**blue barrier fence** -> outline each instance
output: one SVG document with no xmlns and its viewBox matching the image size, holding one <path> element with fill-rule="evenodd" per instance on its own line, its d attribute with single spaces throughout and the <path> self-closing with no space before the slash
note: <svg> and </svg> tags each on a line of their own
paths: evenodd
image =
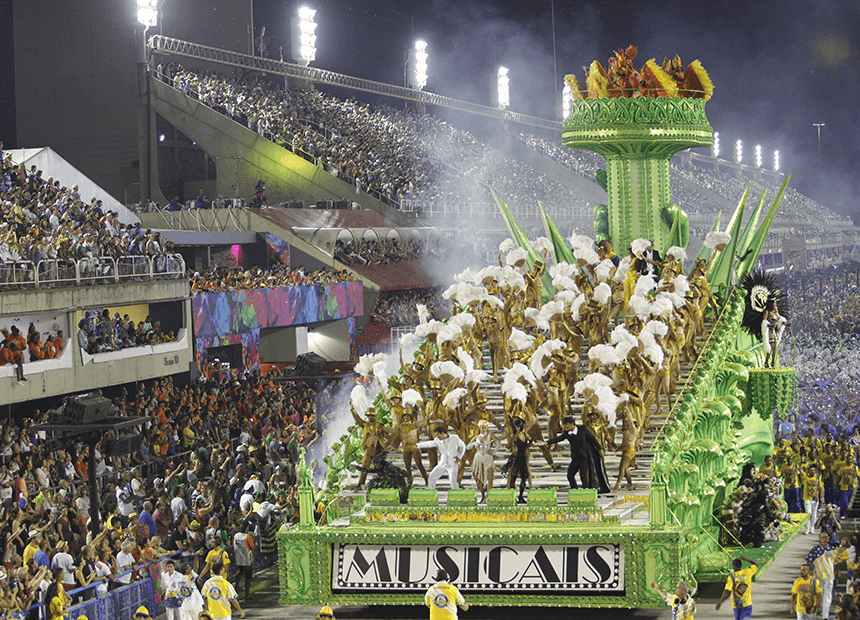
<svg viewBox="0 0 860 620">
<path fill-rule="evenodd" d="M 74 620 L 83 615 L 89 620 L 131 620 L 135 611 L 141 606 L 146 606 L 152 615 L 156 616 L 164 611 L 163 603 L 156 604 L 151 577 L 111 591 L 88 601 L 74 605 L 68 610 L 68 620 Z M 69 594 L 73 596 L 76 591 L 72 590 Z"/>
</svg>

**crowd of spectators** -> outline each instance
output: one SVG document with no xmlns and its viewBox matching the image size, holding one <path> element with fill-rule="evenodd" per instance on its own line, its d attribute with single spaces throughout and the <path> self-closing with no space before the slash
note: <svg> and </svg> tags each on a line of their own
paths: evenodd
<svg viewBox="0 0 860 620">
<path fill-rule="evenodd" d="M 596 182 L 596 170 L 605 169 L 606 165 L 604 158 L 598 154 L 588 151 L 568 148 L 563 146 L 557 141 L 547 139 L 536 135 L 520 133 L 519 138 L 521 142 L 583 176 Z"/>
<path fill-rule="evenodd" d="M 451 308 L 450 303 L 442 297 L 442 288 L 426 288 L 422 289 L 387 291 L 381 292 L 371 314 L 370 321 L 383 324 L 388 328 L 409 326 L 414 327 L 419 324 L 418 305 L 424 305 L 428 311 L 430 320 L 442 320 L 449 317 Z"/>
<path fill-rule="evenodd" d="M 189 566 L 192 583 L 203 584 L 217 563 L 230 563 L 231 571 L 245 577 L 245 597 L 254 563 L 244 570 L 251 548 L 257 565 L 273 561 L 276 554 L 274 534 L 283 522 L 292 523 L 297 514 L 295 466 L 301 445 L 314 437 L 316 392 L 304 383 L 278 383 L 275 376 L 253 375 L 243 377 L 203 378 L 195 384 L 177 386 L 168 378 L 141 385 L 137 394 L 123 393 L 112 401 L 112 416 L 148 416 L 139 450 L 121 457 L 104 454 L 100 443 L 94 454 L 99 487 L 100 529 L 94 533 L 89 526 L 88 447 L 82 442 L 55 443 L 51 433 L 32 427 L 47 420 L 49 414 L 33 410 L 33 419 L 0 423 L 0 531 L 5 544 L 0 583 L 0 611 L 11 614 L 60 595 L 48 588 L 55 580 L 67 591 L 90 585 L 89 590 L 72 593 L 72 602 L 93 597 L 92 587 L 102 592 L 151 576 L 157 588 L 168 556 L 177 567 Z"/>
<path fill-rule="evenodd" d="M 355 277 L 346 270 L 323 268 L 313 271 L 306 271 L 302 265 L 293 270 L 279 263 L 274 263 L 266 271 L 256 266 L 248 269 L 220 267 L 213 267 L 208 270 L 194 272 L 191 276 L 191 291 L 216 291 L 293 286 L 303 286 L 322 285 L 340 282 L 356 281 Z"/>
<path fill-rule="evenodd" d="M 99 260 L 103 258 L 117 259 L 126 256 L 147 256 L 155 260 L 155 271 L 167 271 L 167 255 L 173 252 L 172 244 L 161 240 L 159 233 L 141 229 L 139 224 L 121 224 L 115 211 L 103 209 L 101 201 L 94 198 L 87 203 L 81 197 L 78 186 L 66 187 L 53 178 L 44 179 L 41 170 L 12 162 L 11 154 L 4 155 L 0 146 L 0 288 L 19 288 L 31 285 L 35 279 L 34 269 L 39 271 L 39 277 L 53 286 L 76 280 L 74 262 L 78 262 L 81 276 L 90 282 L 111 275 L 112 265 Z M 127 268 L 130 274 L 136 268 L 132 261 Z"/>
<path fill-rule="evenodd" d="M 63 349 L 65 342 L 65 336 L 63 330 L 58 330 L 56 334 L 46 333 L 44 340 L 33 322 L 29 324 L 26 339 L 17 326 L 13 325 L 8 329 L 4 327 L 0 329 L 3 338 L 0 344 L 0 365 L 11 364 L 15 366 L 17 382 L 21 383 L 27 380 L 23 372 L 23 364 L 27 361 L 32 362 L 56 358 Z"/>
<path fill-rule="evenodd" d="M 110 309 L 87 309 L 78 324 L 77 338 L 80 349 L 90 354 L 102 353 L 140 346 L 147 346 L 174 341 L 176 336 L 171 330 L 163 331 L 159 320 L 153 321 L 149 315 L 135 325 L 127 313 L 121 317 L 117 311 L 111 318 Z"/>
<path fill-rule="evenodd" d="M 191 96 L 195 96 L 214 109 L 294 152 L 308 155 L 326 170 L 354 185 L 357 191 L 369 191 L 394 204 L 406 199 L 423 204 L 493 203 L 486 185 L 491 185 L 515 208 L 542 200 L 546 207 L 586 205 L 572 189 L 563 186 L 526 164 L 503 156 L 500 150 L 482 142 L 469 132 L 457 129 L 433 116 L 380 105 L 376 106 L 350 99 L 344 100 L 316 91 L 286 91 L 277 86 L 255 78 L 232 79 L 213 73 L 195 73 L 173 65 L 162 69 L 164 79 Z"/>
<path fill-rule="evenodd" d="M 825 268 L 805 271 L 801 273 L 783 272 L 779 277 L 780 287 L 786 292 L 792 312 L 792 328 L 795 335 L 802 340 L 817 343 L 827 340 L 842 340 L 852 336 L 860 336 L 860 268 L 860 264 L 854 262 Z"/>
</svg>

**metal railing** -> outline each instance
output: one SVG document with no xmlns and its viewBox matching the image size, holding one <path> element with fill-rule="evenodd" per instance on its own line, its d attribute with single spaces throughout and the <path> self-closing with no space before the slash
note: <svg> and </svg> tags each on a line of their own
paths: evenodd
<svg viewBox="0 0 860 620">
<path fill-rule="evenodd" d="M 152 53 L 169 54 L 253 70 L 356 90 L 410 101 L 421 104 L 439 106 L 559 132 L 562 127 L 562 123 L 497 108 L 470 103 L 432 93 L 349 76 L 316 68 L 215 48 L 155 34 L 147 41 L 148 48 Z"/>
<path fill-rule="evenodd" d="M 106 284 L 134 281 L 149 281 L 159 279 L 180 279 L 185 277 L 185 263 L 181 254 L 160 254 L 152 257 L 146 256 L 122 256 L 117 259 L 106 257 L 85 258 L 77 260 L 60 260 L 54 259 L 42 260 L 36 265 L 31 261 L 0 261 L 0 291 L 55 288 L 85 285 Z"/>
</svg>

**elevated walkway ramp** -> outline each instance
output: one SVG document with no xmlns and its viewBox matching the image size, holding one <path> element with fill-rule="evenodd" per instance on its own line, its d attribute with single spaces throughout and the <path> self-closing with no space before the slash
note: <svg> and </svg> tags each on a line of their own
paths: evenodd
<svg viewBox="0 0 860 620">
<path fill-rule="evenodd" d="M 149 77 L 151 107 L 168 122 L 196 143 L 215 161 L 217 173 L 216 194 L 224 197 L 237 196 L 252 197 L 257 179 L 263 179 L 267 185 L 267 197 L 270 203 L 297 200 L 312 203 L 322 200 L 348 200 L 360 203 L 363 208 L 383 214 L 390 219 L 405 224 L 411 219 L 377 199 L 363 192 L 356 193 L 354 186 L 334 176 L 321 167 L 291 152 L 158 79 Z"/>
</svg>

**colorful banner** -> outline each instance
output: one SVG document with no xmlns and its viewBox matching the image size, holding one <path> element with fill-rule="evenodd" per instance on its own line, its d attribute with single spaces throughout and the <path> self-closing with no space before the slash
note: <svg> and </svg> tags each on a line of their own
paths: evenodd
<svg viewBox="0 0 860 620">
<path fill-rule="evenodd" d="M 215 338 L 233 334 L 249 333 L 264 328 L 306 324 L 363 315 L 362 286 L 360 282 L 342 282 L 324 285 L 300 286 L 195 293 L 192 301 L 194 316 L 194 330 L 197 338 Z"/>
<path fill-rule="evenodd" d="M 241 343 L 243 347 L 243 360 L 246 371 L 260 367 L 259 344 L 260 329 L 264 328 L 311 324 L 318 322 L 355 317 L 363 314 L 363 291 L 361 282 L 340 282 L 323 285 L 299 286 L 195 293 L 192 299 L 197 366 L 205 360 L 207 348 Z"/>
</svg>

